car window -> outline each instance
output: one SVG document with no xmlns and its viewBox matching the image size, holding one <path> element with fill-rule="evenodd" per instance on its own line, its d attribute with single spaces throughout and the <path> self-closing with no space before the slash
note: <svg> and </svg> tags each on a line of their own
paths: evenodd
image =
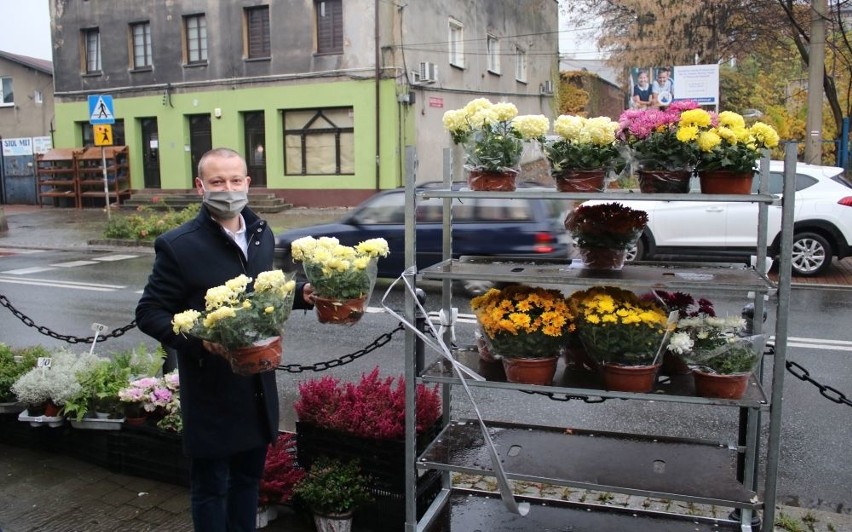
<svg viewBox="0 0 852 532">
<path fill-rule="evenodd" d="M 532 218 L 529 208 L 529 204 L 526 200 L 516 199 L 488 198 L 478 198 L 476 202 L 476 219 L 483 221 L 492 221 L 496 222 L 509 221 L 530 221 Z"/>
<path fill-rule="evenodd" d="M 381 194 L 376 196 L 369 202 L 364 205 L 357 212 L 353 214 L 353 218 L 357 223 L 366 224 L 400 224 L 405 222 L 404 199 L 404 194 L 400 193 L 394 193 L 392 194 Z"/>
<path fill-rule="evenodd" d="M 770 172 L 769 177 L 769 194 L 783 194 L 784 173 L 779 172 Z M 795 180 L 796 191 L 801 191 L 811 186 L 817 182 L 816 178 L 802 174 L 796 174 L 796 182 Z M 756 193 L 758 188 L 759 179 L 754 179 L 753 184 L 752 191 Z"/>
</svg>

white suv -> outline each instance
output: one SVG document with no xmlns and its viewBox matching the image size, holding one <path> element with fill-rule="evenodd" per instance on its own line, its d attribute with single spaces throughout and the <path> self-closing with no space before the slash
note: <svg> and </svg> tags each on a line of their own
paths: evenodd
<svg viewBox="0 0 852 532">
<path fill-rule="evenodd" d="M 754 254 L 757 242 L 757 204 L 742 202 L 714 202 L 632 200 L 619 202 L 631 208 L 648 212 L 648 225 L 629 260 L 643 260 L 656 259 L 666 256 L 687 256 L 693 258 L 733 258 L 742 259 Z M 797 163 L 792 260 L 793 275 L 816 276 L 821 274 L 830 266 L 833 255 L 841 259 L 852 255 L 852 185 L 843 177 L 843 168 Z M 777 258 L 780 248 L 781 205 L 769 206 L 768 255 Z M 783 189 L 783 161 L 770 161 L 769 192 L 780 196 Z M 758 179 L 754 180 L 754 188 L 758 186 Z"/>
</svg>

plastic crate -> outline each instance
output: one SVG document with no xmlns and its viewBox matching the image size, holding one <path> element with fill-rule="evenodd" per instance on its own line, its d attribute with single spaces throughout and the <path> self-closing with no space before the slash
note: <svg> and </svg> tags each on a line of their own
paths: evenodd
<svg viewBox="0 0 852 532">
<path fill-rule="evenodd" d="M 136 427 L 126 427 L 120 433 L 120 458 L 119 471 L 123 474 L 137 476 L 184 486 L 189 486 L 190 459 L 183 454 L 182 439 L 180 435 L 144 426 Z"/>
</svg>

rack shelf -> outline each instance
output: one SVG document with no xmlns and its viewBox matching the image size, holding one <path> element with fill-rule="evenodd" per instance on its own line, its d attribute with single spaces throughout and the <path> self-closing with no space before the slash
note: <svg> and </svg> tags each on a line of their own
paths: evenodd
<svg viewBox="0 0 852 532">
<path fill-rule="evenodd" d="M 757 311 L 763 311 L 763 295 L 776 296 L 775 357 L 771 387 L 764 391 L 762 368 L 751 377 L 744 397 L 734 400 L 699 397 L 695 393 L 694 382 L 688 375 L 659 379 L 651 393 L 605 391 L 601 376 L 561 357 L 551 385 L 507 383 L 502 365 L 482 361 L 475 347 L 453 348 L 454 359 L 486 379 L 480 381 L 465 378 L 465 383 L 446 359 L 423 365 L 413 333 L 407 336 L 406 378 L 441 386 L 448 403 L 454 387 L 463 385 L 503 393 L 515 391 L 592 400 L 614 399 L 738 409 L 739 426 L 736 434 L 709 437 L 732 439 L 721 441 L 535 425 L 521 422 L 485 421 L 507 479 L 688 502 L 742 510 L 737 517 L 721 519 L 520 497 L 536 506 L 525 518 L 509 512 L 497 494 L 455 488 L 446 481 L 442 491 L 422 518 L 412 521 L 414 499 L 409 495 L 407 517 L 418 531 L 481 530 L 554 530 L 568 523 L 572 530 L 679 531 L 751 530 L 751 517 L 760 512 L 770 528 L 774 523 L 775 484 L 779 448 L 780 408 L 786 350 L 786 316 L 789 309 L 789 257 L 781 256 L 779 282 L 770 281 L 764 273 L 739 265 L 635 263 L 616 271 L 585 270 L 579 264 L 505 256 L 452 258 L 452 215 L 443 214 L 443 261 L 416 271 L 415 281 L 441 281 L 445 289 L 452 280 L 563 286 L 567 291 L 608 284 L 635 291 L 724 292 L 753 299 Z M 758 227 L 766 231 L 769 205 L 780 205 L 778 197 L 767 193 L 738 195 L 676 194 L 642 194 L 624 190 L 582 193 L 560 193 L 551 188 L 522 187 L 510 193 L 456 189 L 447 178 L 441 187 L 414 187 L 413 180 L 408 183 L 406 211 L 406 234 L 416 235 L 415 207 L 421 199 L 442 198 L 445 211 L 452 200 L 478 197 L 615 201 L 626 200 L 758 203 Z M 478 421 L 454 417 L 452 404 L 445 404 L 444 430 L 419 455 L 409 442 L 407 478 L 414 478 L 419 470 L 434 470 L 495 477 L 490 453 Z M 770 424 L 766 454 L 760 456 L 761 412 L 769 411 Z M 792 234 L 792 200 L 782 203 L 782 234 Z M 795 172 L 784 171 L 785 200 L 794 197 Z M 445 291 L 440 299 L 443 315 L 452 315 L 452 294 Z M 415 398 L 407 397 L 406 416 L 416 412 Z M 788 146 L 785 160 L 795 164 L 795 147 Z M 758 249 L 756 263 L 761 264 L 767 253 Z M 759 482 L 760 464 L 764 464 L 764 483 Z M 407 293 L 407 308 L 413 308 L 412 295 Z M 768 189 L 763 175 L 760 190 Z M 754 329 L 760 334 L 763 323 L 757 323 Z"/>
<path fill-rule="evenodd" d="M 519 262 L 491 257 L 467 257 L 463 259 L 449 259 L 419 271 L 420 278 L 428 280 L 475 280 L 486 279 L 499 282 L 559 284 L 594 286 L 608 283 L 630 288 L 677 290 L 696 289 L 767 293 L 775 289 L 774 283 L 754 270 L 740 267 L 709 267 L 690 269 L 688 265 L 629 265 L 622 270 L 604 271 L 592 271 L 566 264 Z"/>
<path fill-rule="evenodd" d="M 725 519 L 681 515 L 643 510 L 616 508 L 609 506 L 538 499 L 529 497 L 518 497 L 518 501 L 529 502 L 533 507 L 529 514 L 524 517 L 508 512 L 497 495 L 474 490 L 454 489 L 449 495 L 442 511 L 436 517 L 431 531 L 440 532 L 479 530 L 493 532 L 506 532 L 522 530 L 557 530 L 643 532 L 647 531 L 662 532 L 716 532 L 726 530 L 740 530 L 740 523 Z M 562 524 L 560 528 L 554 528 L 554 523 Z"/>
<path fill-rule="evenodd" d="M 512 390 L 522 390 L 532 392 L 551 394 L 563 394 L 574 397 L 584 397 L 614 399 L 628 399 L 719 406 L 757 408 L 764 409 L 769 406 L 769 399 L 759 382 L 752 376 L 745 394 L 741 399 L 718 399 L 695 396 L 694 381 L 687 375 L 674 375 L 658 381 L 651 393 L 636 393 L 608 391 L 604 389 L 602 379 L 598 374 L 575 368 L 567 368 L 563 358 L 559 360 L 552 386 L 511 383 L 506 381 L 504 372 L 501 364 L 481 361 L 474 345 L 466 349 L 457 349 L 454 353 L 456 360 L 485 378 L 485 381 L 466 380 L 468 386 Z M 449 363 L 442 359 L 435 362 L 425 368 L 420 377 L 423 382 L 453 385 L 461 385 L 460 381 Z"/>
<path fill-rule="evenodd" d="M 723 443 L 700 440 L 537 426 L 485 421 L 508 478 L 518 480 L 681 500 L 702 504 L 714 504 L 742 508 L 755 508 L 761 504 L 755 492 L 746 489 L 736 478 L 737 447 Z M 477 420 L 452 420 L 419 458 L 418 466 L 427 469 L 442 469 L 471 474 L 492 475 L 489 456 Z M 553 460 L 554 456 L 571 457 L 565 460 Z"/>
</svg>

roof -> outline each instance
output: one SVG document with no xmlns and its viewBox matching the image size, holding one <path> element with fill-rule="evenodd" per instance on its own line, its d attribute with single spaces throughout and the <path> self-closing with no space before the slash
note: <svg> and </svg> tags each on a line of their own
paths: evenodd
<svg viewBox="0 0 852 532">
<path fill-rule="evenodd" d="M 11 53 L 0 50 L 0 58 L 8 60 L 52 76 L 53 74 L 53 66 L 52 61 Z"/>
</svg>

